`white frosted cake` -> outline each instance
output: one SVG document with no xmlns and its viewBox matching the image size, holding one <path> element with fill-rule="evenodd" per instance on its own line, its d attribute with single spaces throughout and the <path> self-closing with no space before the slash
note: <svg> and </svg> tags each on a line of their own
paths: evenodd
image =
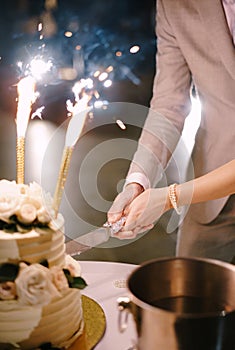
<svg viewBox="0 0 235 350">
<path fill-rule="evenodd" d="M 80 264 L 65 253 L 64 235 L 63 231 L 64 221 L 61 214 L 54 218 L 53 202 L 51 197 L 48 193 L 44 193 L 39 185 L 35 183 L 28 185 L 18 184 L 14 181 L 0 180 L 0 187 L 0 349 L 25 349 L 54 348 L 67 349 L 83 333 L 83 318 L 80 288 L 84 288 L 86 283 L 80 276 Z"/>
</svg>

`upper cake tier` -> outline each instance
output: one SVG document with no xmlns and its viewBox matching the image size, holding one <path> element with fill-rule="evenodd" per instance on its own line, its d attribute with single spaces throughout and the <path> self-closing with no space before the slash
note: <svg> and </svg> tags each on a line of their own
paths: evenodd
<svg viewBox="0 0 235 350">
<path fill-rule="evenodd" d="M 63 266 L 65 257 L 64 230 L 64 220 L 61 214 L 58 214 L 56 218 L 53 208 L 53 200 L 49 193 L 45 193 L 39 184 L 33 183 L 28 185 L 22 184 L 18 184 L 14 181 L 0 180 L 0 262 L 4 262 L 14 260 L 22 260 L 31 263 L 39 262 L 46 259 L 50 266 L 57 265 Z"/>
</svg>

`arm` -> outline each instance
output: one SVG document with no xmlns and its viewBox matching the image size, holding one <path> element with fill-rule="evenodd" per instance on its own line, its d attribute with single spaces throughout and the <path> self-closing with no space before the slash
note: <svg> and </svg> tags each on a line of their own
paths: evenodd
<svg viewBox="0 0 235 350">
<path fill-rule="evenodd" d="M 212 171 L 205 175 L 185 183 L 177 186 L 176 191 L 177 196 L 178 200 L 178 205 L 184 205 L 192 203 L 205 202 L 205 201 L 217 199 L 235 193 L 235 160 L 232 160 L 224 165 Z"/>
<path fill-rule="evenodd" d="M 186 117 L 189 113 L 191 105 L 190 100 L 191 74 L 189 68 L 175 38 L 173 31 L 169 23 L 163 7 L 163 0 L 158 0 L 156 25 L 158 43 L 158 47 L 156 59 L 156 73 L 153 86 L 153 95 L 148 115 L 138 143 L 138 147 L 133 159 L 128 173 L 126 182 L 129 186 L 125 186 L 122 193 L 116 197 L 108 213 L 108 221 L 113 222 L 119 219 L 124 212 L 127 206 L 145 189 L 155 186 L 161 178 L 163 172 L 180 138 L 184 123 Z M 139 183 L 139 188 L 136 184 Z"/>
<path fill-rule="evenodd" d="M 176 186 L 176 192 L 177 206 L 189 205 L 194 203 L 203 202 L 220 198 L 235 193 L 235 160 L 233 160 L 207 174 L 195 179 Z M 128 238 L 133 238 L 137 233 L 144 232 L 148 226 L 148 229 L 165 212 L 172 208 L 172 204 L 169 198 L 169 187 L 164 187 L 162 188 L 148 189 L 138 196 L 125 211 L 127 218 L 123 231 L 119 233 L 119 238 L 125 238 L 125 231 L 127 233 Z M 130 232 L 134 232 L 131 237 Z"/>
<path fill-rule="evenodd" d="M 156 28 L 157 44 L 156 67 L 156 72 L 153 84 L 153 93 L 147 118 L 139 140 L 138 147 L 133 159 L 127 178 L 133 173 L 139 172 L 145 175 L 149 182 L 149 187 L 154 187 L 160 179 L 163 172 L 180 138 L 183 128 L 185 119 L 189 113 L 191 108 L 190 92 L 191 84 L 191 73 L 184 56 L 179 45 L 170 21 L 172 15 L 169 10 L 164 8 L 164 0 L 157 0 L 157 7 Z"/>
</svg>

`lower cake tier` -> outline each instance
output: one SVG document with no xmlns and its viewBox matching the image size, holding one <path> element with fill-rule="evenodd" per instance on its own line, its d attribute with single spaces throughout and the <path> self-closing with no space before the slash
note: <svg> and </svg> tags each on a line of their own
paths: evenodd
<svg viewBox="0 0 235 350">
<path fill-rule="evenodd" d="M 64 237 L 63 230 L 54 231 L 50 230 L 40 233 L 33 230 L 24 234 L 20 233 L 7 233 L 0 230 L 0 263 L 3 262 L 15 260 L 19 260 L 26 261 L 30 263 L 37 263 L 43 260 L 47 260 L 50 267 L 56 265 L 63 266 L 65 257 L 65 250 Z"/>
<path fill-rule="evenodd" d="M 0 301 L 0 349 L 5 349 L 4 344 L 10 344 L 22 350 L 32 349 L 36 349 L 46 343 L 51 343 L 53 347 L 63 348 L 68 349 L 82 333 L 84 328 L 82 304 L 80 291 L 77 289 L 69 289 L 62 293 L 62 296 L 54 298 L 48 305 L 42 307 L 26 306 L 20 306 L 17 300 L 5 301 Z"/>
</svg>

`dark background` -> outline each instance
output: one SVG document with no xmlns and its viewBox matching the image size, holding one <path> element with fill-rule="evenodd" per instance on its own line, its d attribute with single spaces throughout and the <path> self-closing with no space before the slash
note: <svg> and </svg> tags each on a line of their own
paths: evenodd
<svg viewBox="0 0 235 350">
<path fill-rule="evenodd" d="M 73 66 L 78 56 L 77 75 L 74 80 L 89 77 L 96 69 L 105 68 L 111 65 L 115 68 L 112 75 L 113 85 L 109 88 L 98 87 L 98 91 L 104 99 L 110 101 L 132 102 L 148 106 L 151 95 L 151 89 L 154 70 L 156 43 L 154 30 L 155 24 L 155 0 L 149 0 L 142 1 L 136 0 L 119 1 L 93 0 L 55 0 L 56 7 L 48 8 L 47 1 L 37 0 L 9 0 L 1 3 L 0 22 L 0 74 L 1 108 L 10 110 L 14 113 L 16 89 L 14 85 L 24 74 L 26 64 L 34 57 L 39 55 L 44 58 L 52 58 L 55 69 Z M 65 81 L 54 76 L 51 80 L 46 82 L 40 92 L 40 98 L 36 103 L 45 105 L 44 118 L 52 120 L 57 123 L 64 120 L 64 100 L 68 98 L 74 81 Z M 48 12 L 55 28 L 44 35 L 43 40 L 39 39 L 38 23 L 44 23 L 44 29 L 50 28 L 51 22 L 43 22 Z M 132 55 L 128 50 L 134 45 L 140 45 L 140 51 Z M 66 31 L 71 31 L 73 35 L 70 39 L 64 35 Z M 21 71 L 17 66 L 18 60 L 24 64 Z M 74 49 L 78 44 L 81 48 L 79 53 Z M 121 57 L 116 56 L 117 51 L 123 52 Z"/>
</svg>

